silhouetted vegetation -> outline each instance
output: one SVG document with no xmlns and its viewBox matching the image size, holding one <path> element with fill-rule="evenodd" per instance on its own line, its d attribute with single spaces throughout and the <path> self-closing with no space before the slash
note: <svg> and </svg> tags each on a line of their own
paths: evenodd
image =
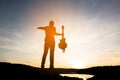
<svg viewBox="0 0 120 80">
<path fill-rule="evenodd" d="M 90 80 L 120 80 L 120 66 L 99 66 L 97 67 L 93 67 L 85 69 L 80 69 L 82 70 L 77 71 L 77 73 L 82 74 L 90 74 L 94 75 L 94 77 L 87 79 Z"/>
<path fill-rule="evenodd" d="M 83 79 L 72 77 L 66 77 L 60 76 L 58 72 L 54 69 L 43 69 L 35 67 L 29 66 L 30 65 L 16 64 L 8 63 L 4 62 L 0 62 L 0 80 L 81 80 Z"/>
</svg>

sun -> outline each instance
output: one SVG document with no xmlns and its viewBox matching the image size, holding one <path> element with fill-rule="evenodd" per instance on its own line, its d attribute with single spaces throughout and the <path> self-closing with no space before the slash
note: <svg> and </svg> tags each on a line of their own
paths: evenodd
<svg viewBox="0 0 120 80">
<path fill-rule="evenodd" d="M 80 69 L 81 68 L 85 68 L 85 65 L 83 64 L 73 64 L 73 68 Z"/>
</svg>

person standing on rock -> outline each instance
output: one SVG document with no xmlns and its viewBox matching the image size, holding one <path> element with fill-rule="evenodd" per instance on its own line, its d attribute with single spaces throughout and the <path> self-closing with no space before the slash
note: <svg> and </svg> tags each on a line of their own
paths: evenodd
<svg viewBox="0 0 120 80">
<path fill-rule="evenodd" d="M 41 64 L 41 68 L 44 68 L 45 63 L 47 54 L 48 54 L 48 50 L 50 49 L 50 68 L 54 68 L 54 56 L 55 44 L 55 40 L 54 36 L 56 35 L 57 36 L 61 36 L 65 34 L 58 33 L 57 34 L 56 29 L 54 25 L 54 21 L 51 20 L 49 23 L 49 25 L 44 27 L 39 27 L 36 29 L 40 29 L 45 31 L 45 38 L 44 42 L 45 40 L 44 46 L 44 50 Z"/>
</svg>

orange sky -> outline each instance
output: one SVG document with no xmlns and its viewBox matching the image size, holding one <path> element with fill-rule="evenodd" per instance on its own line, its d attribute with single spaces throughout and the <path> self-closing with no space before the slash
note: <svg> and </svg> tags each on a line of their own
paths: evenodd
<svg viewBox="0 0 120 80">
<path fill-rule="evenodd" d="M 57 32 L 61 32 L 61 26 L 64 25 L 65 27 L 65 35 L 68 46 L 64 54 L 58 47 L 58 44 L 60 40 L 61 37 L 55 37 L 56 41 L 55 58 L 55 67 L 66 68 L 80 68 L 93 66 L 110 65 L 120 65 L 120 32 L 120 25 L 119 20 L 120 22 L 119 13 L 120 15 L 120 10 L 118 2 L 114 2 L 114 4 L 111 0 L 109 1 L 111 2 L 95 0 L 97 1 L 92 0 L 91 2 L 87 0 L 81 1 L 83 0 L 64 0 L 66 1 L 61 0 L 57 1 L 53 0 L 47 1 L 49 0 L 41 0 L 37 2 L 37 0 L 24 1 L 20 1 L 18 2 L 14 0 L 10 2 L 0 1 L 0 4 L 2 4 L 0 8 L 2 9 L 4 14 L 1 14 L 0 16 L 2 16 L 0 27 L 0 61 L 4 62 L 4 61 L 16 63 L 20 63 L 39 67 L 40 65 L 43 52 L 44 40 L 44 35 L 45 37 L 44 31 L 37 30 L 38 25 L 39 26 L 44 26 L 48 25 L 49 21 L 50 20 L 54 20 L 57 31 Z M 47 56 L 46 67 L 50 66 L 49 65 L 49 55 Z M 13 15 L 13 12 L 15 12 L 15 15 Z"/>
</svg>

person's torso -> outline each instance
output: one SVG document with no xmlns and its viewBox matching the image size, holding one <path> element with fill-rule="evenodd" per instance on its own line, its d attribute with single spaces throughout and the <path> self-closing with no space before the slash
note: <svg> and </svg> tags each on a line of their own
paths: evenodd
<svg viewBox="0 0 120 80">
<path fill-rule="evenodd" d="M 54 41 L 54 36 L 56 32 L 56 31 L 55 27 L 47 27 L 45 31 L 46 37 L 45 36 L 45 41 Z"/>
</svg>

